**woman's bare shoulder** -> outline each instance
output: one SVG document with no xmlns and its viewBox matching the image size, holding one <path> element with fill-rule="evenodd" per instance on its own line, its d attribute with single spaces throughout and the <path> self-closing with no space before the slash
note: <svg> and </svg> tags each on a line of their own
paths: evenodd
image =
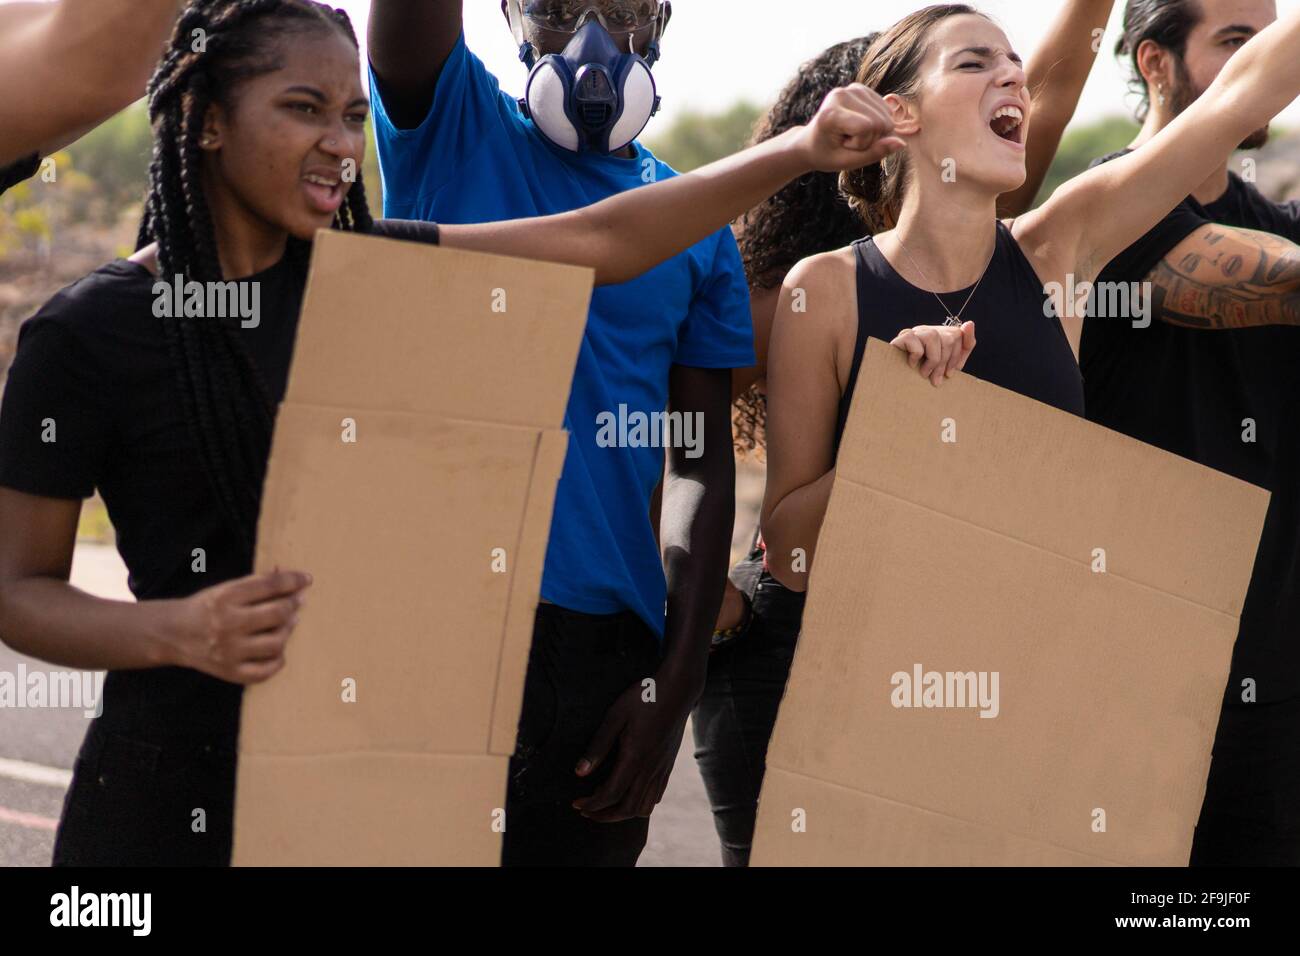
<svg viewBox="0 0 1300 956">
<path fill-rule="evenodd" d="M 843 332 L 850 319 L 855 319 L 857 310 L 856 253 L 851 246 L 822 253 L 803 259 L 792 268 L 783 285 L 778 315 L 799 320 L 803 325 L 821 329 L 833 335 Z"/>
<path fill-rule="evenodd" d="M 150 273 L 156 276 L 158 272 L 158 244 L 155 242 L 143 247 L 127 257 L 127 261 L 144 266 Z"/>
</svg>

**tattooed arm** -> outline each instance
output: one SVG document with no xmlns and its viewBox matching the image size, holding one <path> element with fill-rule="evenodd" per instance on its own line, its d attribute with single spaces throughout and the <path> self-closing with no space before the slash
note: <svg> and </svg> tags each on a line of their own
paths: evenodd
<svg viewBox="0 0 1300 956">
<path fill-rule="evenodd" d="M 1300 325 L 1300 246 L 1274 234 L 1207 223 L 1179 244 L 1155 268 L 1147 278 L 1151 285 L 1155 318 L 1171 324 L 1198 329 L 1232 329 L 1268 325 Z"/>
</svg>

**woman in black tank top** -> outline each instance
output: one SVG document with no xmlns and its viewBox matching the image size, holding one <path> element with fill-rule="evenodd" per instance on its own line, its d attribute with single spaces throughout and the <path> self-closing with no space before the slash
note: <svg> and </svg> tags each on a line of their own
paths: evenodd
<svg viewBox="0 0 1300 956">
<path fill-rule="evenodd" d="M 1083 380 L 1069 342 L 1040 281 L 1007 226 L 999 221 L 996 225 L 995 252 L 979 286 L 941 295 L 942 301 L 959 306 L 970 298 L 962 317 L 975 323 L 979 340 L 963 371 L 1074 414 L 1083 415 Z M 857 332 L 849 376 L 838 407 L 835 445 L 838 450 L 868 337 L 891 341 L 910 325 L 909 317 L 933 315 L 938 305 L 933 294 L 911 284 L 890 265 L 872 236 L 853 243 L 856 264 Z"/>
<path fill-rule="evenodd" d="M 727 581 L 714 633 L 704 689 L 692 713 L 696 761 L 709 797 L 725 866 L 746 864 L 758 795 L 758 778 L 746 768 L 762 767 L 769 734 L 788 671 L 788 659 L 799 633 L 803 594 L 779 587 L 763 571 L 763 551 L 755 522 L 753 544 L 748 555 L 734 566 Z M 734 436 L 738 457 L 745 458 L 764 447 L 766 358 L 772 323 L 785 277 L 794 265 L 809 256 L 848 245 L 863 234 L 864 222 L 840 197 L 837 175 L 820 173 L 800 178 L 749 212 L 740 221 L 737 237 L 750 289 L 757 366 L 732 371 Z M 1027 210 L 1039 190 L 1092 62 L 1088 37 L 1095 14 L 1095 0 L 1070 0 L 1029 66 L 1030 85 L 1058 109 L 1034 129 L 1035 145 L 1022 188 L 999 198 L 999 213 L 1013 217 Z M 879 33 L 834 45 L 801 66 L 770 109 L 754 138 L 761 143 L 807 122 L 832 90 L 853 82 L 865 54 Z M 1062 57 L 1069 57 L 1071 69 L 1061 69 Z"/>
<path fill-rule="evenodd" d="M 841 188 L 875 237 L 801 262 L 788 275 L 774 322 L 767 368 L 768 477 L 761 524 L 767 555 L 754 602 L 755 627 L 767 616 L 796 628 L 834 473 L 834 466 L 867 337 L 879 337 L 905 349 L 936 386 L 956 368 L 1077 415 L 1083 412 L 1082 384 L 1074 353 L 1080 320 L 1061 290 L 1091 282 L 1107 262 L 1152 227 L 1220 165 L 1249 133 L 1263 125 L 1300 91 L 1300 15 L 1292 15 L 1264 31 L 1238 52 L 1219 82 L 1143 148 L 1155 152 L 1119 169 L 1094 168 L 1059 189 L 1045 205 L 1007 224 L 997 221 L 997 198 L 1024 184 L 1025 140 L 1032 106 L 1019 60 L 999 27 L 967 5 L 949 4 L 918 10 L 888 30 L 869 49 L 857 79 L 884 97 L 905 149 L 878 164 L 841 176 Z M 761 783 L 763 746 L 754 745 L 733 770 Z M 792 643 L 773 656 L 771 684 L 785 681 L 793 654 Z M 979 334 L 974 351 L 960 333 L 973 327 Z M 732 850 L 748 854 L 748 836 Z"/>
<path fill-rule="evenodd" d="M 1066 411 L 1082 413 L 1082 382 L 1072 351 L 1081 324 L 1075 302 L 1066 300 L 1063 289 L 1086 287 L 1109 260 L 1141 236 L 1216 170 L 1247 135 L 1264 124 L 1300 90 L 1300 12 L 1283 18 L 1247 43 L 1207 92 L 1141 150 L 1086 172 L 1058 189 L 1044 205 L 1004 225 L 996 216 L 998 196 L 1022 186 L 1026 173 L 1025 135 L 1033 109 L 1020 61 L 1000 27 L 968 5 L 948 4 L 918 10 L 888 29 L 869 49 L 857 79 L 883 97 L 904 150 L 841 177 L 841 188 L 875 237 L 801 262 L 788 275 L 773 330 L 768 362 L 768 482 L 761 520 L 769 570 L 776 579 L 796 592 L 805 588 L 830 490 L 836 454 L 866 336 L 885 338 L 916 356 L 926 344 L 920 370 L 937 384 L 968 360 L 955 327 L 975 325 L 979 344 L 968 357 L 970 373 Z"/>
</svg>

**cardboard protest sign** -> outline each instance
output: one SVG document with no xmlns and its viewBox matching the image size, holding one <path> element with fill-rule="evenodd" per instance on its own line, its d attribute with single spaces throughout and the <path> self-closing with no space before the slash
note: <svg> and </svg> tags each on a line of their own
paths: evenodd
<svg viewBox="0 0 1300 956">
<path fill-rule="evenodd" d="M 908 367 L 903 353 L 873 340 L 866 352 L 813 569 L 802 633 L 769 752 L 752 859 L 758 865 L 1186 865 L 1240 614 L 1268 501 L 1267 492 L 963 374 L 936 390 Z"/>
<path fill-rule="evenodd" d="M 259 530 L 256 569 L 299 568 L 315 576 L 282 673 L 244 694 L 233 857 L 236 865 L 498 865 L 509 754 L 513 749 L 553 501 L 569 438 L 561 427 L 593 285 L 591 271 L 326 231 L 317 238 L 287 395 L 278 417 Z"/>
</svg>

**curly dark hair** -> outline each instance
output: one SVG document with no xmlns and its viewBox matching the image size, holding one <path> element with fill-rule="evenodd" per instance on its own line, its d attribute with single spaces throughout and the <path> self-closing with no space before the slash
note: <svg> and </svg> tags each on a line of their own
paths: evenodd
<svg viewBox="0 0 1300 956">
<path fill-rule="evenodd" d="M 819 172 L 806 174 L 748 212 L 739 222 L 738 241 L 751 291 L 777 288 L 794 265 L 804 258 L 846 245 L 863 236 L 866 228 L 840 193 L 837 174 Z M 853 82 L 868 49 L 878 33 L 834 45 L 803 65 L 756 128 L 750 144 L 766 141 L 795 126 L 808 123 L 830 91 Z M 766 399 L 757 384 L 738 397 L 733 407 L 733 437 L 737 455 L 763 457 L 765 448 Z"/>
<path fill-rule="evenodd" d="M 279 48 L 285 38 L 309 30 L 338 30 L 356 46 L 357 38 L 345 12 L 308 0 L 195 0 L 181 13 L 168 47 L 148 86 L 149 115 L 154 133 L 147 195 L 136 248 L 156 242 L 159 275 L 203 282 L 223 280 L 213 222 L 201 181 L 200 137 L 207 110 L 212 103 L 228 103 L 239 84 L 277 68 Z M 235 529 L 250 562 L 275 413 L 271 392 L 240 339 L 225 323 L 189 316 L 164 318 L 164 332 L 178 380 L 185 416 L 221 508 Z M 370 232 L 373 224 L 359 172 L 332 227 L 345 231 Z M 311 242 L 290 238 L 287 253 L 304 274 Z"/>
</svg>

